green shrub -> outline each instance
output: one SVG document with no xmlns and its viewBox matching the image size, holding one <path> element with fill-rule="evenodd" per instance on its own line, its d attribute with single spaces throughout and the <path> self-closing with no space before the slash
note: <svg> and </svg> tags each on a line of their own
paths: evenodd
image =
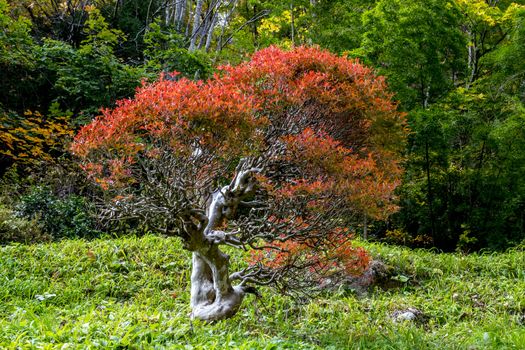
<svg viewBox="0 0 525 350">
<path fill-rule="evenodd" d="M 206 79 L 212 75 L 212 67 L 210 58 L 205 52 L 199 51 L 190 52 L 185 47 L 186 43 L 184 38 L 173 29 L 163 27 L 159 21 L 150 24 L 149 29 L 144 37 L 144 42 L 146 46 L 144 53 L 147 62 L 146 69 L 154 76 L 161 72 L 170 73 L 174 71 L 178 72 L 183 76 L 192 79 Z"/>
<path fill-rule="evenodd" d="M 50 235 L 55 239 L 79 237 L 90 238 L 98 236 L 100 233 L 96 226 L 96 221 L 94 217 L 91 213 L 91 206 L 85 198 L 77 195 L 69 195 L 63 198 L 60 198 L 53 194 L 49 188 L 38 186 L 33 188 L 30 192 L 20 198 L 20 202 L 17 207 L 19 215 L 31 219 L 39 218 L 44 231 Z"/>
<path fill-rule="evenodd" d="M 42 232 L 41 228 L 36 218 L 29 220 L 25 218 L 18 217 L 13 210 L 0 204 L 0 243 L 2 245 L 14 242 L 23 243 L 34 243 L 47 241 L 51 238 Z"/>
</svg>

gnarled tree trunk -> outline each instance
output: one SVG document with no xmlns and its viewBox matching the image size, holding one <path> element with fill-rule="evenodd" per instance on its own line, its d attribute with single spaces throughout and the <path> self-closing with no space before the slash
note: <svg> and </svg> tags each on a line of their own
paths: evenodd
<svg viewBox="0 0 525 350">
<path fill-rule="evenodd" d="M 234 315 L 238 310 L 246 293 L 246 289 L 243 285 L 233 286 L 230 280 L 229 261 L 229 256 L 219 249 L 219 244 L 227 244 L 230 239 L 227 233 L 215 229 L 222 224 L 225 218 L 234 214 L 240 202 L 253 191 L 254 184 L 251 180 L 251 174 L 262 169 L 248 167 L 244 169 L 242 161 L 236 175 L 231 184 L 222 188 L 214 193 L 207 210 L 205 220 L 207 224 L 204 228 L 202 234 L 193 235 L 194 241 L 191 245 L 192 254 L 191 297 L 192 318 L 208 321 L 213 321 L 228 318 Z M 195 236 L 203 238 L 195 240 Z"/>
<path fill-rule="evenodd" d="M 195 318 L 207 321 L 213 321 L 228 318 L 234 315 L 238 310 L 245 294 L 243 287 L 238 286 L 233 287 L 229 278 L 229 256 L 219 250 L 218 245 L 212 245 L 208 247 L 204 247 L 198 251 L 193 252 L 193 268 L 191 278 L 191 298 L 192 318 Z"/>
</svg>

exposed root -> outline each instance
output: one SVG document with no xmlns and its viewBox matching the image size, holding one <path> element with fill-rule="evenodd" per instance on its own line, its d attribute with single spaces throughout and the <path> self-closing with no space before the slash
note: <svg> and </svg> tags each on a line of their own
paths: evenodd
<svg viewBox="0 0 525 350">
<path fill-rule="evenodd" d="M 197 319 L 209 322 L 211 322 L 229 318 L 236 314 L 242 303 L 245 293 L 241 287 L 233 287 L 232 291 L 226 295 L 222 295 L 221 298 L 217 299 L 210 303 L 203 303 L 193 306 L 192 314 L 191 315 L 192 319 Z"/>
</svg>

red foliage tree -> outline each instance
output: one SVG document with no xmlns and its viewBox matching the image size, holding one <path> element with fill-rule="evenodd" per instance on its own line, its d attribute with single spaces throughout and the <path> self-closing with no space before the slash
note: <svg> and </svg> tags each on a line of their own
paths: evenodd
<svg viewBox="0 0 525 350">
<path fill-rule="evenodd" d="M 139 90 L 133 100 L 122 100 L 114 110 L 107 110 L 78 133 L 72 149 L 82 159 L 84 170 L 114 197 L 106 212 L 117 218 L 128 217 L 139 218 L 159 232 L 180 237 L 186 249 L 193 253 L 191 300 L 193 317 L 208 320 L 230 317 L 237 311 L 245 294 L 254 291 L 254 285 L 273 285 L 286 293 L 305 292 L 348 274 L 360 273 L 369 260 L 366 253 L 350 245 L 351 228 L 363 214 L 380 220 L 396 210 L 393 192 L 400 179 L 399 152 L 403 145 L 406 132 L 402 113 L 397 112 L 383 79 L 358 62 L 338 57 L 320 49 L 300 47 L 288 52 L 272 47 L 256 53 L 250 61 L 234 67 L 225 66 L 210 80 L 197 82 L 171 76 Z M 219 249 L 222 244 L 253 251 L 245 269 L 229 274 L 229 256 Z"/>
</svg>

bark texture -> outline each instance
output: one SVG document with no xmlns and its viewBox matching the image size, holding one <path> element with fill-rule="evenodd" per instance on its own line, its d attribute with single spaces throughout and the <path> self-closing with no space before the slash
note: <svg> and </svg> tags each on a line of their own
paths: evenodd
<svg viewBox="0 0 525 350">
<path fill-rule="evenodd" d="M 193 252 L 193 268 L 191 278 L 191 298 L 192 318 L 195 318 L 207 321 L 214 321 L 231 317 L 236 313 L 241 305 L 245 293 L 242 287 L 239 286 L 233 287 L 229 278 L 229 256 L 220 251 L 216 245 L 212 245 L 209 249 L 204 249 L 199 252 Z"/>
<path fill-rule="evenodd" d="M 202 234 L 198 231 L 193 234 L 203 239 L 195 241 L 192 248 L 191 301 L 192 317 L 206 321 L 214 321 L 231 317 L 238 311 L 247 289 L 241 285 L 233 286 L 230 279 L 229 256 L 220 250 L 219 245 L 224 244 L 236 244 L 235 240 L 227 233 L 216 229 L 226 217 L 230 217 L 234 215 L 241 201 L 253 191 L 254 185 L 250 178 L 250 174 L 262 170 L 255 168 L 242 169 L 245 163 L 241 162 L 240 168 L 230 185 L 225 186 L 213 194 L 204 220 L 208 224 L 204 228 Z"/>
</svg>

